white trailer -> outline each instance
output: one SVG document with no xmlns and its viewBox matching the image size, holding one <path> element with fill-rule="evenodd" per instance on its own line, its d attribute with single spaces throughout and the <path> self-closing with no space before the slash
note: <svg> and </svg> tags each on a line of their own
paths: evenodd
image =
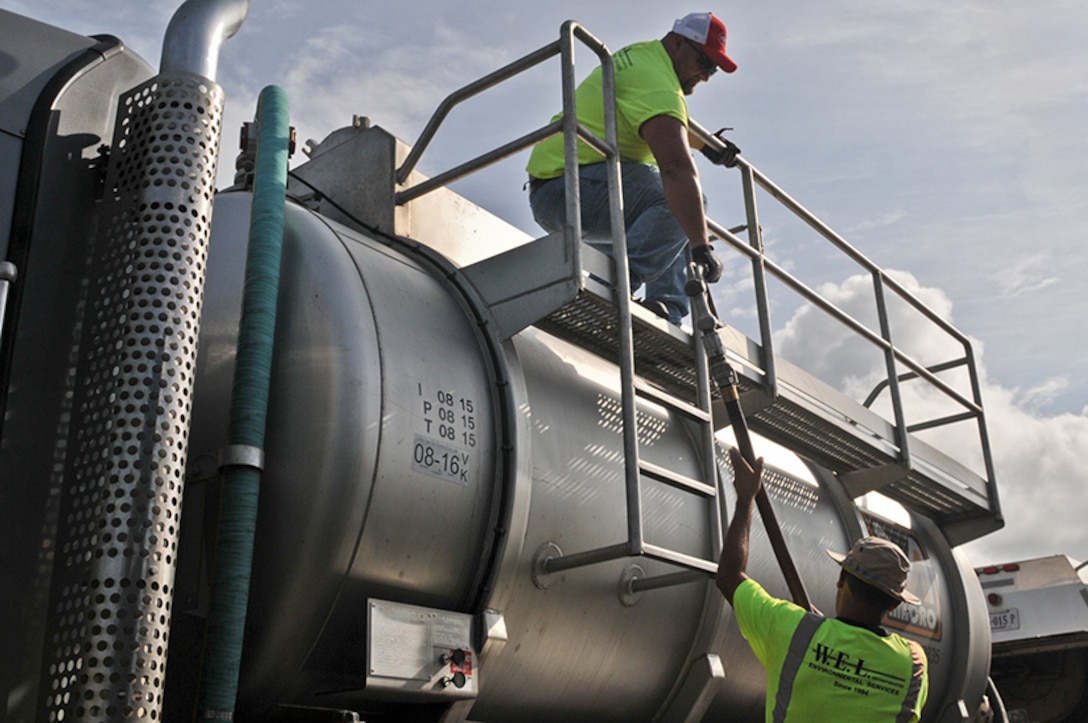
<svg viewBox="0 0 1088 723">
<path fill-rule="evenodd" d="M 1088 720 L 1088 587 L 1081 575 L 1085 565 L 1063 555 L 981 567 L 977 570 L 989 609 L 993 654 L 991 675 L 1000 692 L 1012 723 L 1071 723 Z"/>
</svg>

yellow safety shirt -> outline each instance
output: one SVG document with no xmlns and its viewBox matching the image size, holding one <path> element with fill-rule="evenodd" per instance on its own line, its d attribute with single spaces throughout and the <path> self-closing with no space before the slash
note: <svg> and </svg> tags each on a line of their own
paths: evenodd
<svg viewBox="0 0 1088 723">
<path fill-rule="evenodd" d="M 640 127 L 649 119 L 661 115 L 673 116 L 687 127 L 688 111 L 685 97 L 671 60 L 660 39 L 628 45 L 613 55 L 615 75 L 617 115 L 617 134 L 621 160 L 651 164 L 655 161 L 648 145 L 639 134 Z M 602 70 L 598 65 L 576 89 L 576 113 L 579 121 L 601 138 L 605 138 Z M 540 179 L 550 179 L 562 175 L 564 166 L 563 136 L 559 134 L 538 143 L 533 149 L 527 168 L 530 175 Z M 605 157 L 579 140 L 579 165 L 601 162 Z M 553 117 L 552 122 L 562 117 L 561 113 Z"/>
<path fill-rule="evenodd" d="M 928 692 L 927 660 L 921 646 L 896 634 L 881 635 L 870 629 L 807 612 L 791 602 L 772 597 L 756 581 L 744 580 L 734 594 L 733 607 L 740 630 L 767 672 L 767 698 L 765 720 L 769 723 L 791 723 L 835 721 L 842 723 L 918 722 Z"/>
</svg>

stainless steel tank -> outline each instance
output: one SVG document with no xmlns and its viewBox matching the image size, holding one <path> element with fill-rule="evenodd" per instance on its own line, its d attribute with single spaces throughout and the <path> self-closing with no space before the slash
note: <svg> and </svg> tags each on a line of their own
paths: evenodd
<svg viewBox="0 0 1088 723">
<path fill-rule="evenodd" d="M 493 337 L 470 289 L 415 244 L 353 232 L 289 202 L 266 454 L 242 683 L 243 706 L 274 702 L 367 710 L 419 701 L 413 691 L 368 687 L 367 605 L 373 599 L 473 615 L 492 610 L 506 625 L 502 641 L 476 660 L 478 676 L 469 721 L 631 721 L 683 718 L 686 684 L 698 683 L 700 661 L 719 660 L 723 674 L 708 682 L 714 695 L 705 720 L 762 721 L 764 675 L 710 580 L 632 594 L 626 582 L 676 569 L 645 558 L 622 559 L 558 573 L 543 573 L 537 561 L 543 549 L 575 552 L 618 543 L 626 536 L 618 378 L 614 364 L 532 327 L 503 342 Z M 925 519 L 897 519 L 856 508 L 832 474 L 807 466 L 788 451 L 767 444 L 756 449 L 771 462 L 766 484 L 816 606 L 832 614 L 838 569 L 823 550 L 845 550 L 863 530 L 896 538 L 917 561 L 910 586 L 925 602 L 888 622 L 924 644 L 931 660 L 930 720 L 957 720 L 985 686 L 988 639 L 981 592 L 971 571 Z M 225 193 L 216 199 L 191 439 L 192 489 L 225 442 L 249 205 L 247 193 Z M 644 492 L 648 539 L 699 555 L 709 555 L 711 534 L 704 507 L 666 487 L 648 484 Z M 662 408 L 645 401 L 640 408 L 642 450 L 648 461 L 696 477 L 700 458 L 689 427 Z M 749 573 L 777 595 L 788 596 L 762 529 L 754 530 Z M 719 468 L 729 484 L 731 471 L 719 449 Z"/>
</svg>

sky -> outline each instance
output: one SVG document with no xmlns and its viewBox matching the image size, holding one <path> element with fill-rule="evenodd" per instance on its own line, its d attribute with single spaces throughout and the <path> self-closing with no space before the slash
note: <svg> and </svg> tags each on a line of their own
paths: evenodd
<svg viewBox="0 0 1088 723">
<path fill-rule="evenodd" d="M 970 338 L 978 363 L 1006 528 L 964 547 L 976 565 L 1064 553 L 1078 560 L 1088 557 L 1083 453 L 1088 447 L 1088 336 L 1079 330 L 1088 310 L 1080 274 L 1088 272 L 1088 49 L 1088 16 L 1079 0 L 845 0 L 724 3 L 708 8 L 638 0 L 551 0 L 545 3 L 503 0 L 402 0 L 396 3 L 255 0 L 239 33 L 224 45 L 217 79 L 227 96 L 223 149 L 235 148 L 238 125 L 252 118 L 259 90 L 272 83 L 286 89 L 299 139 L 320 139 L 360 114 L 411 144 L 448 93 L 556 39 L 562 22 L 574 18 L 614 51 L 631 42 L 661 37 L 683 12 L 711 10 L 724 19 L 737 72 L 699 86 L 689 102 L 692 117 L 711 131 L 724 127 L 750 163 Z M 432 174 L 541 126 L 560 106 L 558 62 L 552 61 L 456 110 L 423 159 L 420 170 Z M 0 6 L 82 34 L 114 34 L 155 67 L 175 0 L 0 0 Z M 872 283 L 807 229 L 760 199 L 761 222 L 769 257 L 845 309 L 872 307 Z M 859 393 L 880 373 L 879 358 L 858 354 L 808 308 L 782 300 L 773 309 L 779 352 L 846 392 Z M 536 233 L 522 188 L 524 156 L 459 183 L 454 189 L 530 233 Z M 698 160 L 710 215 L 726 228 L 744 223 L 738 176 Z M 722 319 L 751 334 L 750 288 L 734 257 L 713 294 Z M 928 364 L 947 351 L 947 340 L 896 307 L 893 322 L 895 343 Z M 588 51 L 575 51 L 579 78 L 590 70 Z M 971 443 L 961 430 L 939 441 L 952 445 Z M 228 149 L 219 178 L 228 179 L 233 160 Z M 925 394 L 911 402 L 925 409 Z"/>
</svg>

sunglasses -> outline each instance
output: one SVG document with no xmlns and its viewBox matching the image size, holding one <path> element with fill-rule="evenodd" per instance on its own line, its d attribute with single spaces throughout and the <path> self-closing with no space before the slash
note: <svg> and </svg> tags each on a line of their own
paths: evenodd
<svg viewBox="0 0 1088 723">
<path fill-rule="evenodd" d="M 696 52 L 696 63 L 701 73 L 709 77 L 715 73 L 718 69 L 717 65 L 702 49 L 698 44 L 687 38 L 683 38 Z"/>
</svg>

